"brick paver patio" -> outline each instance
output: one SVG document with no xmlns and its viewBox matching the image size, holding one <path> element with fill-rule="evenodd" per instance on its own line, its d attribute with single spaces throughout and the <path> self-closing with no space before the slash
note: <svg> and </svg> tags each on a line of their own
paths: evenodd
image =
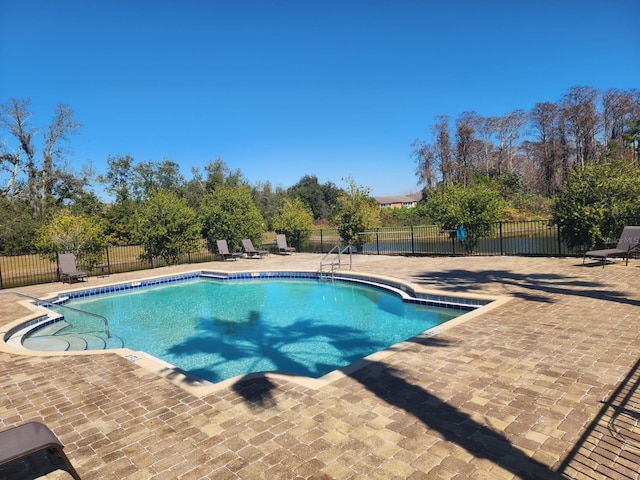
<svg viewBox="0 0 640 480">
<path fill-rule="evenodd" d="M 81 476 L 87 479 L 439 479 L 639 479 L 640 459 L 640 260 L 605 266 L 581 266 L 582 260 L 502 257 L 426 258 L 354 256 L 353 271 L 396 277 L 428 289 L 506 296 L 511 300 L 436 334 L 405 343 L 402 348 L 347 375 L 321 385 L 307 384 L 279 375 L 232 383 L 203 395 L 197 395 L 115 353 L 72 356 L 37 356 L 0 352 L 0 430 L 29 421 L 41 421 L 55 432 Z M 91 279 L 83 287 L 196 269 L 241 270 L 318 269 L 320 255 L 300 254 L 292 256 L 191 265 Z M 2 296 L 0 300 L 0 330 L 5 334 L 7 324 L 30 313 L 17 298 Z M 59 283 L 17 289 L 24 294 L 39 296 L 70 288 Z M 71 478 L 60 470 L 47 474 L 46 478 Z M 0 479 L 17 470 L 0 470 Z"/>
</svg>

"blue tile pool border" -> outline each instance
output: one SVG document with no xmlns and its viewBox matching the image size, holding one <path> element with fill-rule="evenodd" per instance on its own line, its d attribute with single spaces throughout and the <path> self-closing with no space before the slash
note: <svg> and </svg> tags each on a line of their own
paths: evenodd
<svg viewBox="0 0 640 480">
<path fill-rule="evenodd" d="M 404 283 L 387 279 L 376 278 L 367 275 L 351 274 L 335 274 L 330 278 L 319 272 L 301 272 L 291 271 L 219 273 L 207 271 L 199 271 L 182 274 L 104 286 L 65 293 L 60 295 L 49 303 L 64 302 L 68 300 L 124 291 L 201 278 L 208 278 L 225 281 L 267 279 L 303 279 L 360 283 L 396 292 L 405 302 L 410 303 L 468 311 L 474 310 L 488 304 L 492 300 L 460 297 L 443 294 L 430 294 L 416 293 Z"/>
</svg>

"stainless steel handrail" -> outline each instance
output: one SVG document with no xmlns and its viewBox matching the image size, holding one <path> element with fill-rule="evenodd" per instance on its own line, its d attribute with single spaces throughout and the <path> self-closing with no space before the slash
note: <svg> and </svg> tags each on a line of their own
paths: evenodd
<svg viewBox="0 0 640 480">
<path fill-rule="evenodd" d="M 0 292 L 0 295 L 4 296 L 9 295 L 14 295 L 31 300 L 35 302 L 39 305 L 47 306 L 54 306 L 59 307 L 73 311 L 79 313 L 99 318 L 104 322 L 105 328 L 105 332 L 108 338 L 110 338 L 110 331 L 108 322 L 107 318 L 101 315 L 86 311 L 74 308 L 66 305 L 50 302 L 45 301 L 22 293 L 9 291 L 10 292 Z"/>
<path fill-rule="evenodd" d="M 320 262 L 320 273 L 322 274 L 324 270 L 325 265 L 331 265 L 331 273 L 333 277 L 334 268 L 337 266 L 339 268 L 342 264 L 341 255 L 348 251 L 349 255 L 349 270 L 353 269 L 352 268 L 352 258 L 353 248 L 350 244 L 341 249 L 339 245 L 336 245 L 328 252 L 323 257 Z M 333 254 L 334 255 L 333 259 L 329 262 L 325 262 L 326 258 Z"/>
</svg>

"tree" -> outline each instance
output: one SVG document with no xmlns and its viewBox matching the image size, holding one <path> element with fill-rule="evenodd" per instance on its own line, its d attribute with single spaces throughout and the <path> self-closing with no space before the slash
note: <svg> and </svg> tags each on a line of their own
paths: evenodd
<svg viewBox="0 0 640 480">
<path fill-rule="evenodd" d="M 618 89 L 610 89 L 605 91 L 602 97 L 602 104 L 603 110 L 602 114 L 604 134 L 604 141 L 607 146 L 611 141 L 615 142 L 619 140 L 625 130 L 634 120 L 639 122 L 640 116 L 640 98 L 637 91 L 625 91 Z"/>
<path fill-rule="evenodd" d="M 33 138 L 36 133 L 36 129 L 29 124 L 30 115 L 30 100 L 19 100 L 12 98 L 8 103 L 0 106 L 0 126 L 8 130 L 19 143 L 12 153 L 4 153 L 2 158 L 12 166 L 8 169 L 11 175 L 7 183 L 7 187 L 11 186 L 12 196 L 23 195 L 34 208 L 37 197 L 36 183 L 37 173 L 35 161 L 35 148 L 33 144 Z M 23 187 L 18 191 L 14 190 L 20 173 L 26 173 L 27 179 Z M 22 153 L 27 157 L 22 161 Z"/>
<path fill-rule="evenodd" d="M 447 185 L 454 182 L 455 178 L 455 169 L 453 159 L 453 154 L 451 138 L 449 130 L 449 118 L 446 116 L 440 116 L 437 123 L 433 127 L 435 139 L 435 153 L 439 166 L 441 175 L 442 184 Z"/>
<path fill-rule="evenodd" d="M 624 131 L 622 135 L 622 139 L 631 151 L 631 156 L 632 162 L 640 165 L 640 117 L 629 123 L 631 124 Z"/>
<path fill-rule="evenodd" d="M 478 117 L 476 124 L 476 130 L 481 138 L 482 146 L 478 167 L 482 169 L 487 176 L 496 171 L 500 170 L 499 164 L 500 156 L 496 154 L 494 146 L 491 140 L 496 133 L 501 121 L 500 117 Z"/>
<path fill-rule="evenodd" d="M 596 160 L 596 135 L 600 126 L 600 120 L 597 110 L 596 101 L 598 97 L 598 93 L 596 89 L 584 86 L 578 87 L 570 87 L 568 92 L 564 95 L 563 110 L 568 130 L 572 134 L 574 145 L 576 163 L 580 168 L 584 168 L 587 163 Z"/>
<path fill-rule="evenodd" d="M 220 239 L 226 239 L 230 249 L 240 249 L 242 239 L 251 239 L 257 248 L 262 244 L 262 234 L 264 230 L 264 222 L 257 207 L 253 201 L 250 186 L 226 186 L 222 185 L 204 196 L 200 209 L 200 217 L 203 228 L 202 232 L 207 241 L 208 248 L 212 252 L 216 251 L 216 241 Z"/>
<path fill-rule="evenodd" d="M 432 220 L 444 230 L 452 230 L 452 238 L 456 236 L 455 232 L 460 226 L 464 226 L 465 232 L 463 247 L 467 253 L 473 253 L 480 238 L 491 236 L 496 223 L 502 219 L 505 203 L 499 192 L 484 185 L 480 185 L 465 188 L 460 185 L 450 185 L 441 187 L 432 192 L 426 200 L 425 209 Z"/>
<path fill-rule="evenodd" d="M 152 195 L 156 190 L 164 190 L 176 193 L 183 193 L 186 185 L 186 182 L 179 170 L 179 164 L 169 159 L 165 159 L 161 162 L 152 162 L 154 161 L 141 162 L 133 166 L 131 174 L 131 182 L 134 198 L 137 200 L 142 200 Z"/>
<path fill-rule="evenodd" d="M 52 196 L 57 179 L 61 178 L 61 172 L 57 171 L 56 163 L 62 159 L 65 149 L 61 143 L 69 141 L 69 135 L 78 132 L 82 125 L 73 119 L 73 112 L 67 105 L 59 104 L 56 108 L 53 119 L 46 131 L 42 152 L 42 167 L 40 175 L 40 200 L 41 206 L 45 205 Z"/>
<path fill-rule="evenodd" d="M 132 224 L 132 230 L 133 240 L 141 244 L 144 250 L 144 257 L 152 262 L 156 258 L 161 258 L 169 265 L 176 263 L 180 255 L 197 251 L 199 246 L 201 226 L 198 221 L 196 213 L 187 203 L 185 199 L 170 191 L 161 189 L 152 193 L 146 200 L 142 202 L 138 211 L 134 216 Z"/>
<path fill-rule="evenodd" d="M 475 144 L 475 139 L 476 125 L 478 121 L 478 115 L 474 112 L 465 112 L 459 116 L 456 122 L 456 131 L 455 136 L 456 140 L 455 155 L 456 166 L 455 173 L 456 182 L 466 186 L 469 182 L 472 172 L 476 165 L 477 153 L 474 148 Z"/>
<path fill-rule="evenodd" d="M 337 229 L 340 236 L 345 243 L 352 245 L 360 249 L 366 242 L 366 236 L 361 234 L 381 227 L 380 209 L 375 199 L 370 196 L 370 191 L 369 187 L 357 186 L 352 178 L 346 178 L 348 185 L 347 190 L 338 197 L 332 211 L 331 218 Z"/>
<path fill-rule="evenodd" d="M 531 143 L 532 156 L 540 172 L 542 188 L 538 190 L 549 196 L 556 193 L 562 182 L 562 171 L 563 159 L 567 156 L 567 152 L 562 149 L 562 133 L 560 128 L 561 110 L 557 104 L 547 102 L 543 103 L 536 103 L 531 113 L 531 120 L 532 126 L 537 135 L 535 141 Z"/>
<path fill-rule="evenodd" d="M 590 163 L 601 162 L 623 157 L 638 162 L 638 140 L 633 125 L 640 117 L 640 92 L 634 89 L 628 90 L 611 89 L 601 92 L 589 86 L 570 87 L 559 101 L 537 103 L 531 111 L 515 110 L 500 117 L 482 117 L 473 112 L 464 112 L 457 118 L 454 132 L 450 131 L 447 117 L 440 116 L 432 128 L 432 139 L 430 143 L 417 140 L 412 143 L 412 156 L 416 159 L 418 184 L 424 186 L 425 194 L 439 182 L 445 185 L 453 183 L 469 184 L 468 180 L 480 170 L 486 176 L 516 173 L 524 177 L 527 191 L 540 193 L 550 196 L 557 192 L 575 165 L 583 168 Z"/>
<path fill-rule="evenodd" d="M 568 247 L 585 250 L 602 245 L 604 239 L 617 236 L 624 226 L 630 222 L 639 220 L 640 212 L 640 165 L 630 165 L 622 160 L 600 164 L 589 164 L 583 169 L 574 169 L 555 199 L 553 207 L 554 221 L 558 223 L 561 237 Z"/>
<path fill-rule="evenodd" d="M 202 198 L 208 192 L 213 191 L 220 186 L 230 186 L 235 187 L 250 185 L 239 169 L 232 171 L 221 159 L 217 158 L 214 160 L 208 160 L 204 168 L 204 173 L 197 167 L 192 167 L 191 171 L 193 176 L 191 180 L 187 181 L 184 191 L 190 205 L 199 210 Z M 259 186 L 254 189 L 254 195 L 260 188 Z M 256 198 L 256 204 L 261 205 Z"/>
<path fill-rule="evenodd" d="M 286 195 L 285 191 L 280 186 L 274 189 L 269 181 L 264 183 L 260 182 L 253 187 L 252 188 L 252 197 L 260 212 L 266 224 L 266 228 L 269 230 L 273 230 L 273 220 L 277 214 L 278 206 L 282 200 Z"/>
<path fill-rule="evenodd" d="M 273 220 L 273 227 L 276 232 L 284 234 L 290 239 L 295 247 L 299 250 L 304 243 L 308 240 L 313 224 L 313 216 L 310 209 L 304 203 L 300 198 L 283 197 L 279 205 L 277 212 Z"/>
<path fill-rule="evenodd" d="M 513 169 L 513 164 L 516 153 L 516 140 L 520 137 L 522 129 L 529 119 L 527 114 L 522 110 L 515 110 L 501 117 L 496 118 L 494 123 L 499 140 L 497 167 L 497 173 L 500 175 Z"/>
<path fill-rule="evenodd" d="M 305 175 L 294 185 L 287 190 L 287 194 L 292 197 L 299 197 L 310 209 L 313 215 L 314 221 L 328 219 L 331 206 L 341 191 L 332 183 L 319 184 L 318 179 L 315 175 Z"/>
<path fill-rule="evenodd" d="M 34 144 L 34 138 L 38 132 L 36 128 L 30 125 L 30 101 L 11 98 L 8 103 L 0 106 L 0 128 L 6 129 L 17 140 L 17 145 L 12 150 L 5 146 L 0 152 L 1 167 L 8 175 L 4 189 L 8 197 L 23 197 L 29 202 L 36 217 L 45 218 L 47 207 L 52 201 L 54 194 L 54 187 L 60 176 L 66 169 L 61 168 L 65 152 L 64 143 L 69 141 L 69 136 L 78 132 L 81 126 L 73 117 L 73 112 L 68 106 L 61 104 L 57 105 L 51 124 L 46 128 L 42 146 L 42 158 L 39 164 L 36 158 L 36 148 Z M 25 181 L 20 181 L 21 176 L 26 176 Z M 70 173 L 66 177 L 72 177 Z"/>
<path fill-rule="evenodd" d="M 134 160 L 130 155 L 124 156 L 107 156 L 107 162 L 108 168 L 106 174 L 98 176 L 98 181 L 105 185 L 105 191 L 114 198 L 113 202 L 107 208 L 105 214 L 109 242 L 115 244 L 128 244 L 131 240 L 130 223 L 136 210 L 137 202 L 133 198 L 133 179 L 132 181 Z"/>
<path fill-rule="evenodd" d="M 114 157 L 110 155 L 107 158 L 107 164 L 108 168 L 106 173 L 97 177 L 98 181 L 105 185 L 105 190 L 115 198 L 115 202 L 131 199 L 133 187 L 131 177 L 134 160 L 130 155 Z"/>
<path fill-rule="evenodd" d="M 423 225 L 428 221 L 428 217 L 424 216 L 423 202 L 417 204 L 415 208 L 382 208 L 380 211 L 381 221 L 383 227 L 403 227 L 413 225 Z"/>
<path fill-rule="evenodd" d="M 240 170 L 241 169 L 231 170 L 220 158 L 216 158 L 215 160 L 207 162 L 204 169 L 207 174 L 205 191 L 212 191 L 221 186 L 241 187 L 249 184 Z"/>
<path fill-rule="evenodd" d="M 0 255 L 16 255 L 35 252 L 36 248 L 35 244 L 36 232 L 39 225 L 33 216 L 30 206 L 26 201 L 21 200 L 0 198 Z"/>
<path fill-rule="evenodd" d="M 41 226 L 37 232 L 36 245 L 41 252 L 54 260 L 57 253 L 74 253 L 85 268 L 90 269 L 95 265 L 102 262 L 103 250 L 106 245 L 106 239 L 102 222 L 96 216 L 80 215 L 73 215 L 67 210 L 62 210 L 53 217 L 51 221 Z"/>
<path fill-rule="evenodd" d="M 417 184 L 422 186 L 425 193 L 435 188 L 437 181 L 437 175 L 436 170 L 437 162 L 435 148 L 431 145 L 417 138 L 411 145 L 414 149 L 411 154 L 414 158 L 417 165 L 416 168 L 416 174 L 418 178 Z"/>
</svg>

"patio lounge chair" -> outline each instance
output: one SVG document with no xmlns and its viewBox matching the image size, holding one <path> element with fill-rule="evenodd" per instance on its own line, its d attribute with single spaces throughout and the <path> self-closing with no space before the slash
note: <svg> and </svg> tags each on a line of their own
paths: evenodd
<svg viewBox="0 0 640 480">
<path fill-rule="evenodd" d="M 624 265 L 628 265 L 629 256 L 632 251 L 637 248 L 640 242 L 640 226 L 626 226 L 623 231 L 618 241 L 616 248 L 612 248 L 599 250 L 587 251 L 584 256 L 583 261 L 583 265 L 587 257 L 601 259 L 603 268 L 606 262 L 609 257 L 625 257 L 626 261 Z"/>
<path fill-rule="evenodd" d="M 87 273 L 83 271 L 78 270 L 76 266 L 76 259 L 75 255 L 71 253 L 65 254 L 59 254 L 58 257 L 60 272 L 60 278 L 63 283 L 66 281 L 71 284 L 75 281 L 78 281 L 88 277 Z"/>
<path fill-rule="evenodd" d="M 264 250 L 256 250 L 253 245 L 251 239 L 243 239 L 242 242 L 244 252 L 250 257 L 256 257 L 260 258 L 264 256 L 268 256 L 270 251 Z"/>
<path fill-rule="evenodd" d="M 278 248 L 280 254 L 290 254 L 296 251 L 297 250 L 293 247 L 288 246 L 286 238 L 287 237 L 283 234 L 278 234 L 276 237 L 277 244 Z"/>
<path fill-rule="evenodd" d="M 217 240 L 217 247 L 219 255 L 225 260 L 237 260 L 238 257 L 242 256 L 242 253 L 236 252 L 230 252 L 228 246 L 227 241 L 223 239 L 224 240 Z"/>
<path fill-rule="evenodd" d="M 79 475 L 63 451 L 64 446 L 50 429 L 43 424 L 36 422 L 30 422 L 25 424 L 0 432 L 0 467 L 15 461 L 25 460 L 29 463 L 36 464 L 35 460 L 44 460 L 40 454 L 46 454 L 50 470 L 65 469 L 75 480 L 81 480 Z M 60 466 L 60 460 L 64 461 L 65 467 Z M 44 467 L 35 464 L 32 468 Z M 56 459 L 51 459 L 48 455 L 54 455 Z M 27 478 L 35 478 L 31 476 Z"/>
</svg>

